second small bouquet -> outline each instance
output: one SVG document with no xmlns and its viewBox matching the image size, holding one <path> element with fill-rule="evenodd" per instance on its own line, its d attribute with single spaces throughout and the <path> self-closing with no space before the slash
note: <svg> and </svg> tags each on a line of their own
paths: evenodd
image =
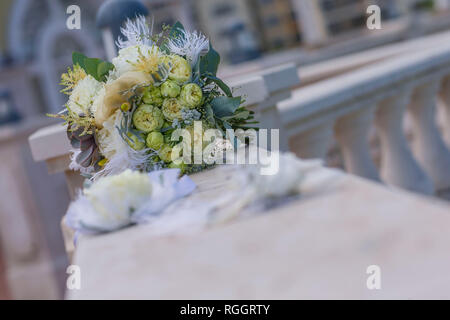
<svg viewBox="0 0 450 320">
<path fill-rule="evenodd" d="M 118 39 L 119 54 L 110 63 L 96 58 L 90 58 L 78 52 L 73 53 L 73 65 L 62 77 L 63 92 L 70 96 L 62 112 L 52 116 L 62 118 L 67 126 L 67 132 L 72 148 L 71 168 L 94 180 L 100 177 L 121 173 L 127 169 L 148 172 L 165 168 L 178 168 L 184 173 L 199 171 L 211 164 L 186 161 L 191 155 L 176 153 L 178 158 L 174 157 L 174 148 L 181 143 L 195 144 L 203 135 L 199 137 L 194 133 L 194 122 L 200 123 L 203 130 L 212 129 L 219 131 L 224 138 L 227 129 L 248 129 L 255 123 L 253 113 L 242 106 L 242 97 L 233 97 L 232 90 L 216 75 L 221 57 L 212 47 L 207 38 L 198 32 L 188 32 L 179 22 L 171 27 L 164 27 L 161 33 L 155 35 L 142 16 L 129 20 L 121 30 L 124 37 Z M 183 141 L 184 136 L 173 134 L 178 128 L 190 132 L 191 139 Z M 206 144 L 199 142 L 203 149 Z"/>
</svg>

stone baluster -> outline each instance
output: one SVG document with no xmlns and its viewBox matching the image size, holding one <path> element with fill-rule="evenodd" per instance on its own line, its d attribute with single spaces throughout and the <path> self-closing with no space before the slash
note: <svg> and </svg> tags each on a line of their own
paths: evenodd
<svg viewBox="0 0 450 320">
<path fill-rule="evenodd" d="M 297 67 L 293 64 L 286 64 L 266 70 L 258 74 L 263 77 L 269 96 L 269 97 L 261 102 L 258 107 L 258 111 L 260 118 L 259 128 L 275 129 L 279 129 L 279 136 L 280 140 L 279 147 L 281 151 L 288 151 L 289 147 L 288 137 L 286 131 L 283 127 L 279 111 L 277 105 L 278 103 L 291 97 L 291 90 L 300 84 Z"/>
<path fill-rule="evenodd" d="M 413 157 L 404 134 L 402 125 L 404 113 L 410 100 L 411 90 L 405 90 L 400 92 L 396 95 L 385 99 L 381 101 L 375 114 L 375 124 L 380 141 L 381 149 L 381 167 L 380 172 L 382 180 L 391 185 L 426 194 L 433 194 L 433 184 L 424 171 L 422 170 Z"/>
<path fill-rule="evenodd" d="M 442 190 L 450 187 L 450 152 L 446 147 L 442 139 L 435 121 L 435 116 L 437 96 L 440 86 L 440 78 L 421 85 L 417 87 L 413 95 L 409 110 L 412 122 L 413 134 L 413 140 L 412 142 L 413 152 L 421 165 L 433 181 L 436 190 Z"/>
<path fill-rule="evenodd" d="M 333 121 L 327 121 L 319 125 L 314 127 L 310 129 L 297 134 L 292 135 L 289 139 L 289 147 L 291 151 L 295 153 L 298 157 L 306 159 L 315 158 L 325 159 L 330 145 L 333 138 Z"/>
<path fill-rule="evenodd" d="M 255 112 L 256 120 L 259 121 L 258 127 L 264 129 L 279 129 L 279 147 L 281 151 L 288 151 L 288 140 L 287 135 L 281 121 L 279 111 L 277 107 L 278 103 L 291 97 L 291 90 L 295 87 L 299 85 L 300 81 L 298 75 L 296 66 L 293 64 L 287 64 L 258 73 L 250 78 L 239 79 L 238 81 L 231 81 L 234 95 L 237 96 L 242 95 L 246 100 L 246 105 Z M 262 80 L 265 87 L 263 90 L 260 83 L 254 82 L 259 76 Z M 268 149 L 271 149 L 270 140 L 268 144 Z"/>
<path fill-rule="evenodd" d="M 368 132 L 373 120 L 375 106 L 370 106 L 368 107 L 364 107 L 338 119 L 335 125 L 336 138 L 341 148 L 345 166 L 347 171 L 354 174 L 370 179 L 378 181 L 379 180 L 379 176 L 370 154 L 370 148 L 368 138 Z"/>
<path fill-rule="evenodd" d="M 444 115 L 443 124 L 444 122 L 443 129 L 443 137 L 448 146 L 450 147 L 450 76 L 447 76 L 442 82 L 441 90 L 440 94 L 442 102 L 443 102 L 442 106 L 444 110 L 443 111 L 443 117 Z"/>
</svg>

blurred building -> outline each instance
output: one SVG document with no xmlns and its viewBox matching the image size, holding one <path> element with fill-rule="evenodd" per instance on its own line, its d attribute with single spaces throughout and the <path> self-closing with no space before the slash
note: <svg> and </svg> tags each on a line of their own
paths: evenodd
<svg viewBox="0 0 450 320">
<path fill-rule="evenodd" d="M 81 19 L 83 24 L 81 30 L 68 30 L 66 26 L 66 8 L 74 1 L 62 0 L 3 0 L 0 5 L 3 16 L 0 27 L 0 51 L 1 63 L 0 88 L 10 91 L 21 114 L 30 116 L 47 112 L 59 111 L 64 103 L 64 96 L 59 93 L 59 84 L 60 74 L 71 64 L 71 51 L 82 51 L 88 54 L 102 56 L 102 52 L 99 34 L 95 27 L 95 13 L 102 0 L 84 0 L 76 2 L 82 7 Z"/>
<path fill-rule="evenodd" d="M 250 4 L 253 9 L 254 19 L 256 20 L 259 32 L 259 38 L 264 51 L 268 51 L 287 48 L 295 46 L 301 43 L 301 27 L 298 23 L 295 11 L 290 0 L 251 0 Z"/>
</svg>

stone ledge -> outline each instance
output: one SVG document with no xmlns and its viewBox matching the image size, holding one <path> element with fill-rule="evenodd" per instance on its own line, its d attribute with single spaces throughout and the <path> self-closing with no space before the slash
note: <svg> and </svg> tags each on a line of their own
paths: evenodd
<svg viewBox="0 0 450 320">
<path fill-rule="evenodd" d="M 60 124 L 56 124 L 38 130 L 29 137 L 29 142 L 32 153 L 33 159 L 36 161 L 44 161 L 53 158 L 61 156 L 69 153 L 70 148 L 70 143 L 67 137 L 66 132 L 66 127 Z"/>
<path fill-rule="evenodd" d="M 146 226 L 138 226 L 102 236 L 80 239 L 74 261 L 83 271 L 83 290 L 67 292 L 68 299 L 257 299 L 344 298 L 349 299 L 448 298 L 450 259 L 447 254 L 450 231 L 449 207 L 446 203 L 385 186 L 349 175 L 343 174 L 336 181 L 299 200 L 274 209 L 267 214 L 217 227 L 193 235 L 152 238 L 146 234 Z M 223 191 L 216 179 L 220 179 L 221 173 L 213 170 L 199 174 L 196 179 L 204 191 L 202 195 L 205 199 L 219 195 Z M 366 289 L 367 267 L 374 264 L 381 266 L 382 290 L 370 290 Z"/>
</svg>

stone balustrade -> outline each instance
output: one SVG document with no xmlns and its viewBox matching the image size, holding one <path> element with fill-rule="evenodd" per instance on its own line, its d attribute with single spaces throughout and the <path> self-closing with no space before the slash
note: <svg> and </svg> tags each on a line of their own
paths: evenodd
<svg viewBox="0 0 450 320">
<path fill-rule="evenodd" d="M 450 31 L 442 31 L 425 36 L 404 40 L 409 38 L 403 36 L 393 39 L 388 37 L 385 41 L 378 43 L 375 39 L 371 38 L 366 34 L 364 38 L 367 43 L 364 47 L 354 43 L 342 42 L 332 46 L 325 47 L 320 49 L 303 51 L 305 50 L 297 48 L 285 52 L 268 55 L 256 60 L 232 66 L 227 66 L 219 71 L 221 78 L 226 79 L 232 79 L 238 77 L 244 77 L 249 74 L 253 74 L 284 64 L 294 64 L 299 67 L 298 71 L 301 81 L 302 86 L 322 80 L 374 63 L 403 54 L 433 47 L 449 41 L 450 37 Z"/>
<path fill-rule="evenodd" d="M 279 147 L 282 151 L 288 151 L 287 139 L 284 132 L 277 106 L 280 102 L 291 97 L 291 93 L 294 88 L 299 86 L 300 82 L 295 64 L 291 63 L 282 65 L 259 72 L 253 74 L 249 77 L 244 77 L 236 80 L 230 79 L 236 95 L 242 95 L 247 101 L 247 105 L 254 104 L 250 109 L 254 110 L 256 114 L 256 118 L 259 122 L 258 126 L 261 128 L 274 129 L 280 129 L 279 136 L 280 140 Z M 254 77 L 260 77 L 263 81 L 262 85 L 266 88 L 261 88 L 261 83 L 258 89 L 254 88 Z M 269 143 L 268 149 L 272 149 Z"/>
<path fill-rule="evenodd" d="M 403 55 L 307 86 L 295 91 L 292 98 L 280 104 L 279 109 L 284 127 L 288 134 L 290 147 L 299 157 L 310 158 L 315 157 L 324 158 L 333 137 L 337 140 L 342 152 L 345 168 L 352 173 L 375 180 L 380 179 L 389 184 L 427 194 L 450 187 L 450 153 L 435 122 L 435 114 L 439 90 L 444 86 L 441 95 L 448 114 L 450 101 L 449 96 L 448 77 L 450 73 L 450 47 L 447 42 L 433 48 Z M 373 123 L 376 127 L 381 146 L 381 169 L 377 169 L 373 162 L 369 151 L 368 132 Z M 410 147 L 402 129 L 405 112 L 410 115 L 413 138 Z M 447 117 L 447 129 L 450 124 Z"/>
</svg>

